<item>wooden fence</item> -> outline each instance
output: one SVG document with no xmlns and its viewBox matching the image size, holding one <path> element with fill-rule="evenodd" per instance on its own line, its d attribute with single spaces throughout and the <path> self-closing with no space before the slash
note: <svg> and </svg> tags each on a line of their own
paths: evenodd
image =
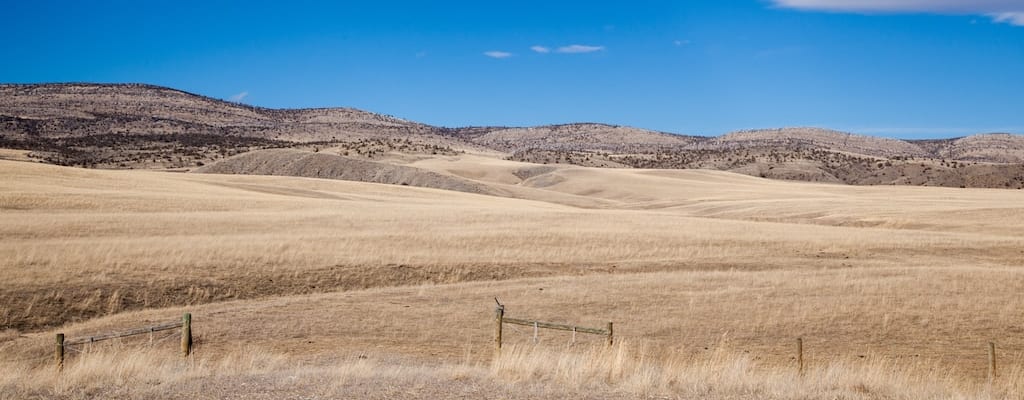
<svg viewBox="0 0 1024 400">
<path fill-rule="evenodd" d="M 608 347 L 614 344 L 613 322 L 608 322 L 605 329 L 582 327 L 564 324 L 553 323 L 527 319 L 509 318 L 504 316 L 505 307 L 499 302 L 495 309 L 495 324 L 494 341 L 495 359 L 500 356 L 502 344 L 503 324 L 510 324 L 534 327 L 536 336 L 537 329 L 551 329 L 606 336 Z M 997 377 L 996 354 L 995 343 L 990 341 L 987 345 L 987 375 L 989 380 L 993 380 Z M 796 367 L 798 374 L 802 376 L 805 370 L 804 341 L 802 337 L 797 337 L 796 342 Z"/>
<path fill-rule="evenodd" d="M 181 328 L 180 344 L 182 356 L 187 358 L 192 352 L 193 340 L 191 326 L 191 313 L 185 313 L 180 321 L 110 333 L 65 340 L 65 335 L 61 333 L 56 334 L 56 344 L 54 357 L 58 370 L 63 368 L 65 357 L 65 351 L 68 346 L 93 343 L 107 340 Z M 614 342 L 614 336 L 613 323 L 609 321 L 604 329 L 562 324 L 529 319 L 524 319 L 505 317 L 505 306 L 498 303 L 495 309 L 495 319 L 494 348 L 496 357 L 501 354 L 503 325 L 510 324 L 534 327 L 535 336 L 538 329 L 550 329 L 606 336 L 606 345 L 611 346 Z M 987 375 L 990 380 L 994 380 L 997 375 L 996 354 L 995 342 L 987 342 Z M 802 376 L 805 368 L 804 343 L 803 338 L 799 336 L 796 340 L 796 370 Z"/>
<path fill-rule="evenodd" d="M 570 331 L 574 333 L 582 333 L 600 335 L 606 336 L 608 346 L 613 345 L 614 339 L 613 322 L 608 322 L 605 329 L 584 327 L 525 319 L 511 318 L 504 317 L 504 305 L 498 303 L 495 310 L 495 355 L 500 355 L 502 344 L 502 333 L 504 324 L 511 324 L 529 326 L 535 327 L 535 336 L 538 329 L 548 329 Z"/>
<path fill-rule="evenodd" d="M 987 342 L 987 378 L 991 381 L 995 379 L 997 375 L 996 356 L 995 342 Z M 798 374 L 802 376 L 804 372 L 805 359 L 804 358 L 804 342 L 802 337 L 796 339 L 796 366 Z"/>
<path fill-rule="evenodd" d="M 56 344 L 54 356 L 58 370 L 63 369 L 65 355 L 65 351 L 69 346 L 93 343 L 107 340 L 181 328 L 181 337 L 180 341 L 182 357 L 188 357 L 192 352 L 193 340 L 191 326 L 191 313 L 185 313 L 181 321 L 174 322 L 116 332 L 85 337 L 69 340 L 65 340 L 65 335 L 61 333 L 56 334 Z"/>
</svg>

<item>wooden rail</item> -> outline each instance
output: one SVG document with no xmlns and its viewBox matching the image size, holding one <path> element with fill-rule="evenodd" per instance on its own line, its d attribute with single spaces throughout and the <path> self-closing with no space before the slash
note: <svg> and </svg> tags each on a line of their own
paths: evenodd
<svg viewBox="0 0 1024 400">
<path fill-rule="evenodd" d="M 605 329 L 584 327 L 526 319 L 510 318 L 504 317 L 504 305 L 498 303 L 495 310 L 495 360 L 500 355 L 502 344 L 503 324 L 511 324 L 527 326 L 531 326 L 537 329 L 541 328 L 558 330 L 571 331 L 575 333 L 582 333 L 606 336 L 608 346 L 613 345 L 614 339 L 613 322 L 608 322 Z"/>
<path fill-rule="evenodd" d="M 65 335 L 61 333 L 56 334 L 56 344 L 54 356 L 58 371 L 63 369 L 66 346 L 86 344 L 91 343 L 118 338 L 133 336 L 142 334 L 181 328 L 181 350 L 183 357 L 187 357 L 191 354 L 193 341 L 191 327 L 191 313 L 185 313 L 181 321 L 172 322 L 153 326 L 132 329 L 124 331 L 109 333 L 70 340 L 65 340 Z"/>
<path fill-rule="evenodd" d="M 990 381 L 994 381 L 996 377 L 996 363 L 995 342 L 988 342 L 988 377 Z"/>
<path fill-rule="evenodd" d="M 606 329 L 591 328 L 545 322 L 512 318 L 503 318 L 503 323 L 530 326 L 535 326 L 539 328 L 570 331 L 574 331 L 580 333 L 584 333 L 600 335 L 609 335 L 609 331 Z"/>
<path fill-rule="evenodd" d="M 137 328 L 124 331 L 104 334 L 65 341 L 63 345 L 76 345 L 90 343 L 148 333 L 173 329 L 182 327 L 184 323 L 181 321 L 170 323 L 141 328 Z"/>
<path fill-rule="evenodd" d="M 797 341 L 797 368 L 799 376 L 803 376 L 804 372 L 804 363 L 803 342 L 803 338 L 798 336 Z"/>
</svg>

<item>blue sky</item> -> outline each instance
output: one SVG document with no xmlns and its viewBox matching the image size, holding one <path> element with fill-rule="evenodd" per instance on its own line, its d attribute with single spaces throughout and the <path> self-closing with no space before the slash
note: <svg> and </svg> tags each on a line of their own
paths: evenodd
<svg viewBox="0 0 1024 400">
<path fill-rule="evenodd" d="M 349 106 L 442 126 L 495 125 L 519 126 L 588 121 L 625 125 L 686 134 L 716 135 L 740 129 L 792 126 L 820 126 L 866 134 L 910 138 L 959 136 L 979 132 L 1024 132 L 1024 0 L 752 0 L 595 2 L 589 1 L 439 2 L 385 1 L 366 2 L 62 1 L 7 1 L 0 30 L 0 82 L 141 82 L 167 86 L 214 97 L 274 108 Z"/>
</svg>

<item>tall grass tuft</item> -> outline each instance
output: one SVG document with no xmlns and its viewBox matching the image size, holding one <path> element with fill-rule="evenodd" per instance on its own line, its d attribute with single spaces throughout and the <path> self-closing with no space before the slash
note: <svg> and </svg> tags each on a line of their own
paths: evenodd
<svg viewBox="0 0 1024 400">
<path fill-rule="evenodd" d="M 0 364 L 0 397 L 20 398 L 45 397 L 89 398 L 110 393 L 112 389 L 134 391 L 170 385 L 198 377 L 238 376 L 271 372 L 287 368 L 285 358 L 254 347 L 247 347 L 220 357 L 200 357 L 194 356 L 184 359 L 174 351 L 154 348 L 105 346 L 99 349 L 86 351 L 69 356 L 62 371 L 58 372 L 52 363 L 41 363 L 29 368 L 18 364 Z"/>
<path fill-rule="evenodd" d="M 539 382 L 554 387 L 569 387 L 581 393 L 617 393 L 628 396 L 728 399 L 792 399 L 815 398 L 858 399 L 992 399 L 1021 398 L 1024 376 L 1020 368 L 1007 371 L 994 382 L 972 382 L 941 368 L 918 365 L 899 365 L 889 362 L 833 362 L 807 368 L 801 376 L 792 366 L 762 365 L 748 356 L 721 350 L 702 357 L 649 360 L 635 355 L 649 353 L 627 342 L 613 347 L 593 347 L 576 351 L 562 351 L 542 348 L 531 345 L 513 345 L 502 349 L 502 353 L 491 366 L 492 376 L 510 383 Z"/>
</svg>

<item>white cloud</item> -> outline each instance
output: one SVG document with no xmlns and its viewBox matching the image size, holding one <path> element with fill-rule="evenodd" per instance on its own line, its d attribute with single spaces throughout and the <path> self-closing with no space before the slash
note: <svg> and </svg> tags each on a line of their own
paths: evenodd
<svg viewBox="0 0 1024 400">
<path fill-rule="evenodd" d="M 529 48 L 531 49 L 531 50 L 538 53 L 548 53 L 551 51 L 550 48 L 544 46 L 536 45 Z"/>
<path fill-rule="evenodd" d="M 567 46 L 559 47 L 556 51 L 560 53 L 570 53 L 574 54 L 583 53 L 588 53 L 602 51 L 606 48 L 603 46 L 595 46 L 574 44 Z"/>
<path fill-rule="evenodd" d="M 1019 10 L 1024 8 L 1024 0 L 873 0 L 772 0 L 776 5 L 782 7 L 813 10 L 838 11 L 873 12 L 932 12 L 955 13 L 969 13 L 984 14 Z"/>
<path fill-rule="evenodd" d="M 508 58 L 512 56 L 512 53 L 501 51 L 488 51 L 483 53 L 485 56 L 493 58 L 500 59 Z"/>
<path fill-rule="evenodd" d="M 245 91 L 242 92 L 234 95 L 229 98 L 232 101 L 236 102 L 240 102 L 244 100 L 249 94 L 249 92 Z"/>
<path fill-rule="evenodd" d="M 1000 13 L 992 14 L 989 16 L 991 16 L 995 22 L 1004 23 L 1020 26 L 1024 26 L 1024 12 L 1004 12 Z"/>
<path fill-rule="evenodd" d="M 988 15 L 996 22 L 1024 26 L 1024 0 L 770 0 L 778 7 L 812 11 L 878 13 L 927 13 Z"/>
<path fill-rule="evenodd" d="M 688 45 L 692 42 L 689 40 L 676 40 L 672 42 L 675 46 L 679 46 Z"/>
</svg>

